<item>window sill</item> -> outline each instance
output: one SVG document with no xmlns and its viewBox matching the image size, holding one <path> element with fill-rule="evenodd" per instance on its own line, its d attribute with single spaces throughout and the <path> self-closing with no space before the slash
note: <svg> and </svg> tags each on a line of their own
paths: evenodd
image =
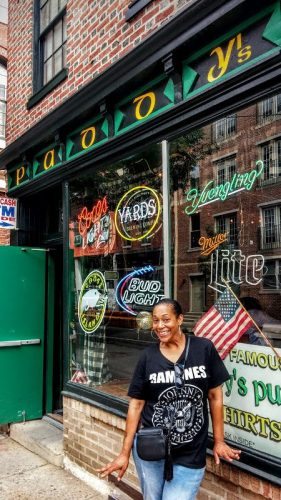
<svg viewBox="0 0 281 500">
<path fill-rule="evenodd" d="M 61 70 L 55 77 L 44 86 L 28 100 L 27 105 L 27 109 L 30 109 L 34 106 L 39 102 L 48 94 L 55 88 L 65 79 L 67 78 L 68 74 L 68 69 L 64 68 L 66 69 Z"/>
<path fill-rule="evenodd" d="M 151 0 L 137 0 L 133 2 L 132 2 L 125 14 L 125 19 L 127 22 L 131 20 L 134 17 L 142 10 L 143 10 L 145 6 L 146 6 L 153 1 Z"/>
</svg>

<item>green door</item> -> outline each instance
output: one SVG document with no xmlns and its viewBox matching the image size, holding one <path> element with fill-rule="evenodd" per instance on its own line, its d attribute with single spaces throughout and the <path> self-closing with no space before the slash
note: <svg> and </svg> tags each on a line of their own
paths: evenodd
<svg viewBox="0 0 281 500">
<path fill-rule="evenodd" d="M 44 358 L 45 306 L 47 268 L 46 263 L 47 254 L 46 250 L 7 246 L 0 248 L 0 274 L 1 278 L 0 297 L 0 424 L 34 419 L 42 417 L 43 411 L 43 388 Z"/>
</svg>

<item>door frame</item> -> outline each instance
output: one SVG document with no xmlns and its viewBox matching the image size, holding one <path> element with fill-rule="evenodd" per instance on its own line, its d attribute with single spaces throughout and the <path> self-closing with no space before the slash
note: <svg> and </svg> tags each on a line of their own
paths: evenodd
<svg viewBox="0 0 281 500">
<path fill-rule="evenodd" d="M 189 292 L 190 302 L 190 306 L 189 308 L 190 312 L 194 312 L 193 309 L 193 304 L 192 285 L 192 278 L 201 277 L 203 278 L 202 283 L 203 281 L 203 308 L 202 313 L 204 309 L 206 304 L 206 295 L 205 290 L 206 292 L 206 287 L 204 273 L 200 272 L 202 273 L 190 273 L 189 276 Z"/>
</svg>

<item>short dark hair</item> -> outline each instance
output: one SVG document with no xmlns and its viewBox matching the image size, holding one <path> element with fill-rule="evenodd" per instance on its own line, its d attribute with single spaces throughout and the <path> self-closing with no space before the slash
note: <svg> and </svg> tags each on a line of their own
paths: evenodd
<svg viewBox="0 0 281 500">
<path fill-rule="evenodd" d="M 240 301 L 244 307 L 247 311 L 252 309 L 261 310 L 262 310 L 262 308 L 260 302 L 256 298 L 248 296 L 247 296 L 240 298 Z"/>
<path fill-rule="evenodd" d="M 179 302 L 173 299 L 169 298 L 163 298 L 156 304 L 155 304 L 153 309 L 159 305 L 169 305 L 172 309 L 174 313 L 176 316 L 177 317 L 182 314 L 183 314 L 181 304 L 180 306 Z"/>
</svg>

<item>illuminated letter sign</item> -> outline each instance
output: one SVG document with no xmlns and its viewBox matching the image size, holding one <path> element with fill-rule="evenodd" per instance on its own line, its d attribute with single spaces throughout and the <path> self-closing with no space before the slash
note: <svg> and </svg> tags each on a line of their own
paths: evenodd
<svg viewBox="0 0 281 500">
<path fill-rule="evenodd" d="M 208 182 L 208 183 L 201 191 L 196 188 L 194 188 L 188 191 L 186 197 L 186 201 L 192 203 L 185 208 L 186 214 L 190 215 L 197 211 L 201 207 L 217 201 L 224 201 L 229 196 L 245 190 L 251 190 L 255 181 L 263 172 L 264 168 L 263 161 L 259 160 L 256 163 L 258 168 L 249 172 L 241 173 L 235 173 L 231 180 L 231 181 L 215 186 L 213 180 Z"/>
<path fill-rule="evenodd" d="M 114 124 L 115 134 L 125 131 L 139 124 L 144 120 L 151 118 L 157 114 L 174 106 L 175 100 L 175 93 L 174 84 L 171 78 L 167 78 L 167 76 L 160 76 L 148 84 L 143 88 L 136 91 L 133 96 L 127 97 L 119 103 L 115 111 Z"/>
<path fill-rule="evenodd" d="M 81 145 L 83 149 L 86 149 L 90 147 L 94 144 L 96 136 L 96 128 L 94 127 L 90 127 L 84 130 L 80 133 L 81 137 Z"/>
<path fill-rule="evenodd" d="M 108 119 L 98 116 L 91 121 L 70 133 L 66 140 L 66 160 L 79 156 L 93 149 L 107 141 L 109 136 L 109 124 Z"/>
<path fill-rule="evenodd" d="M 107 300 L 107 289 L 105 279 L 102 273 L 98 270 L 94 270 L 87 276 L 82 286 L 79 297 L 78 306 L 78 318 L 80 326 L 85 333 L 91 334 L 99 327 L 104 317 Z"/>
<path fill-rule="evenodd" d="M 280 13 L 280 2 L 274 2 L 262 11 L 259 11 L 256 16 L 249 17 L 243 20 L 243 31 L 241 31 L 241 24 L 235 27 L 233 25 L 231 36 L 227 33 L 214 40 L 203 47 L 198 47 L 198 51 L 191 53 L 189 57 L 183 62 L 183 95 L 184 99 L 190 98 L 200 92 L 206 91 L 215 84 L 228 78 L 251 65 L 253 67 L 255 63 L 268 56 L 271 57 L 280 50 L 280 37 L 279 33 Z"/>
<path fill-rule="evenodd" d="M 154 92 L 149 92 L 147 93 L 142 95 L 135 98 L 133 102 L 133 103 L 137 103 L 135 110 L 135 115 L 138 121 L 139 120 L 144 119 L 152 113 L 155 107 L 156 101 L 156 97 Z M 149 104 L 148 108 L 144 114 L 141 114 L 141 109 L 142 103 L 147 101 L 150 103 Z"/>
<path fill-rule="evenodd" d="M 46 151 L 46 149 L 37 154 L 34 158 L 33 163 L 33 176 L 36 177 L 62 164 L 63 158 L 63 150 L 61 144 L 57 144 L 52 147 L 49 147 Z"/>
<path fill-rule="evenodd" d="M 164 295 L 160 293 L 161 287 L 161 282 L 157 280 L 148 280 L 142 279 L 142 275 L 155 271 L 154 267 L 149 265 L 134 271 L 128 274 L 120 280 L 116 288 L 116 300 L 121 308 L 132 315 L 137 315 L 137 313 L 131 308 L 129 304 L 137 306 L 148 306 L 153 307 Z"/>
<path fill-rule="evenodd" d="M 159 220 L 161 209 L 160 199 L 159 196 L 155 190 L 146 186 L 137 186 L 125 193 L 118 203 L 115 213 L 115 225 L 117 230 L 121 237 L 129 241 L 135 241 L 144 239 L 151 235 L 156 228 Z"/>
<path fill-rule="evenodd" d="M 202 249 L 201 254 L 201 255 L 206 256 L 207 256 L 211 253 L 221 244 L 226 241 L 227 241 L 227 233 L 221 233 L 212 237 L 206 238 L 208 237 L 200 237 L 199 242 L 198 242 Z"/>
<path fill-rule="evenodd" d="M 211 256 L 211 273 L 209 286 L 219 292 L 225 289 L 225 285 L 222 284 L 223 280 L 234 285 L 240 285 L 245 282 L 250 285 L 256 286 L 262 281 L 264 264 L 264 258 L 261 254 L 250 255 L 246 257 L 242 254 L 241 250 L 237 249 L 232 252 L 228 250 L 216 250 Z"/>
<path fill-rule="evenodd" d="M 251 45 L 243 46 L 242 38 L 242 34 L 240 32 L 237 36 L 228 41 L 225 50 L 223 50 L 223 47 L 219 46 L 215 48 L 211 51 L 210 56 L 216 55 L 217 59 L 216 64 L 210 68 L 207 78 L 208 82 L 212 82 L 222 77 L 228 70 L 231 57 L 233 57 L 234 53 L 238 64 L 244 63 L 246 61 L 251 57 L 252 53 L 252 49 Z"/>
</svg>

